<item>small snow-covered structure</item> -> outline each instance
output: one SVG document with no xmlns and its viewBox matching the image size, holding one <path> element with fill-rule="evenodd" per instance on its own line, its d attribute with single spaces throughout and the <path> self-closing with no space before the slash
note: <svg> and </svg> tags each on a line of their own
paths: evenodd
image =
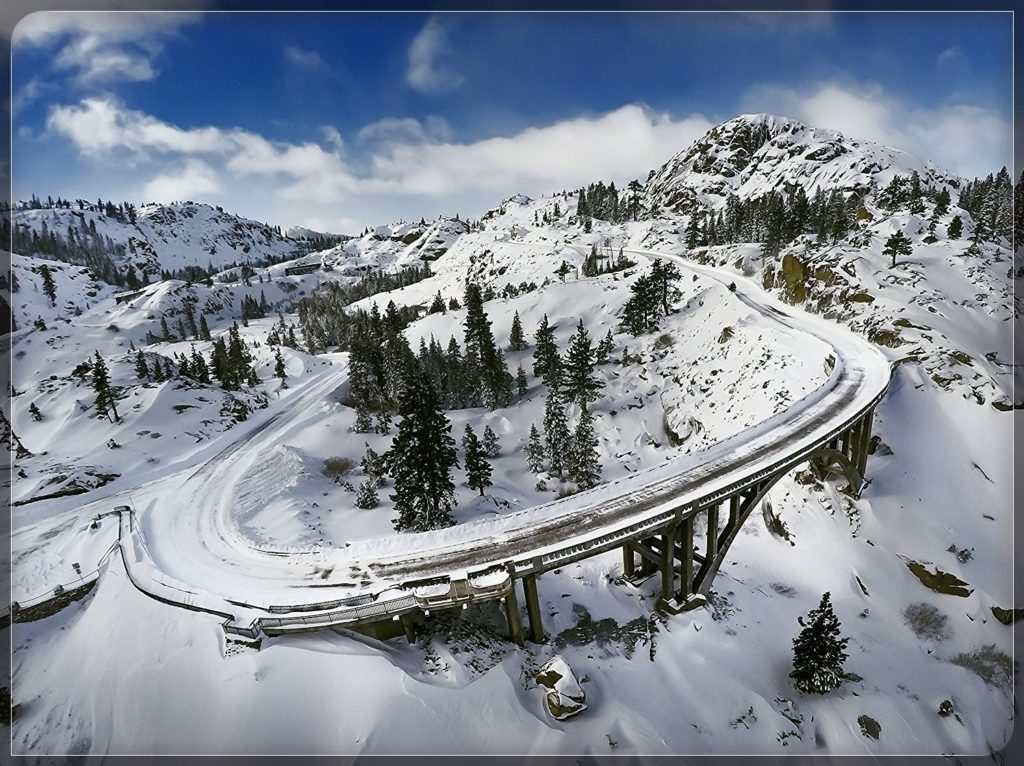
<svg viewBox="0 0 1024 766">
<path fill-rule="evenodd" d="M 538 670 L 534 677 L 538 684 L 548 690 L 545 696 L 546 707 L 551 716 L 557 720 L 565 720 L 587 709 L 585 693 L 566 662 L 560 655 L 555 655 Z"/>
</svg>

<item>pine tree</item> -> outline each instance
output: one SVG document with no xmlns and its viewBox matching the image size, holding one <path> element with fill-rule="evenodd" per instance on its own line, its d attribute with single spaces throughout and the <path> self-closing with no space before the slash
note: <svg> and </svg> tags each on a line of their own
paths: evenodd
<svg viewBox="0 0 1024 766">
<path fill-rule="evenodd" d="M 509 349 L 514 352 L 524 351 L 527 347 L 527 343 L 524 336 L 520 318 L 517 310 L 514 315 L 511 327 Z"/>
<path fill-rule="evenodd" d="M 567 401 L 580 403 L 581 407 L 595 400 L 602 385 L 593 375 L 595 361 L 590 339 L 582 319 L 580 318 L 575 335 L 570 339 L 562 374 L 563 392 Z"/>
<path fill-rule="evenodd" d="M 467 422 L 462 442 L 464 453 L 464 461 L 467 483 L 470 488 L 478 490 L 483 497 L 485 488 L 491 485 L 491 467 L 487 460 L 485 449 L 470 426 Z"/>
<path fill-rule="evenodd" d="M 387 457 L 388 470 L 395 483 L 395 492 L 391 496 L 398 515 L 394 522 L 395 530 L 425 531 L 455 524 L 451 511 L 455 503 L 451 468 L 458 465 L 454 439 L 450 435 L 451 425 L 441 410 L 437 395 L 426 376 L 418 369 L 409 370 L 408 379 L 399 400 L 400 424 Z"/>
<path fill-rule="evenodd" d="M 595 364 L 602 365 L 610 361 L 612 353 L 614 349 L 614 341 L 612 335 L 611 330 L 608 330 L 605 336 L 597 345 L 595 356 Z"/>
<path fill-rule="evenodd" d="M 533 375 L 542 378 L 546 384 L 551 385 L 550 381 L 558 375 L 561 363 L 554 335 L 554 329 L 549 324 L 546 313 L 534 335 L 536 345 L 533 356 Z"/>
<path fill-rule="evenodd" d="M 525 371 L 520 364 L 517 369 L 516 382 L 517 395 L 521 399 L 526 396 L 528 389 L 528 380 Z"/>
<path fill-rule="evenodd" d="M 211 341 L 211 334 L 207 322 L 205 314 L 200 314 L 199 333 L 199 339 L 206 341 Z"/>
<path fill-rule="evenodd" d="M 670 303 L 680 294 L 675 285 L 681 277 L 678 267 L 672 262 L 658 257 L 652 264 L 650 272 L 650 282 L 655 294 L 655 299 L 661 306 L 662 314 L 666 316 L 670 313 Z"/>
<path fill-rule="evenodd" d="M 372 483 L 375 488 L 380 488 L 384 486 L 386 482 L 385 477 L 387 470 L 386 462 L 383 456 L 380 455 L 366 443 L 366 451 L 361 461 L 360 465 L 363 472 Z"/>
<path fill-rule="evenodd" d="M 147 363 L 141 350 L 136 352 L 135 367 L 136 373 L 140 380 L 143 379 L 148 379 L 150 375 Z"/>
<path fill-rule="evenodd" d="M 34 401 L 28 406 L 28 411 L 34 421 L 43 421 L 43 415 Z"/>
<path fill-rule="evenodd" d="M 598 440 L 593 425 L 593 419 L 587 407 L 583 405 L 581 409 L 580 417 L 573 435 L 572 444 L 569 456 L 569 476 L 579 489 L 584 490 L 592 488 L 600 482 L 601 470 L 597 452 Z"/>
<path fill-rule="evenodd" d="M 958 239 L 961 237 L 963 229 L 963 223 L 961 217 L 958 215 L 953 218 L 947 229 L 947 234 L 950 239 Z"/>
<path fill-rule="evenodd" d="M 52 276 L 51 270 L 47 264 L 41 264 L 39 267 L 39 273 L 42 279 L 42 285 L 44 294 L 50 301 L 52 306 L 56 307 L 56 286 Z"/>
<path fill-rule="evenodd" d="M 279 347 L 275 351 L 275 366 L 274 373 L 281 381 L 281 388 L 287 388 L 287 374 L 284 360 Z"/>
<path fill-rule="evenodd" d="M 527 462 L 528 470 L 532 473 L 539 473 L 543 471 L 544 455 L 544 448 L 538 431 L 535 424 L 531 424 L 530 432 L 527 447 Z"/>
<path fill-rule="evenodd" d="M 445 304 L 438 290 L 429 308 L 428 314 L 445 313 Z"/>
<path fill-rule="evenodd" d="M 501 446 L 497 436 L 490 426 L 485 426 L 483 433 L 482 440 L 483 450 L 486 457 L 492 459 L 499 457 L 501 453 Z"/>
<path fill-rule="evenodd" d="M 111 388 L 107 367 L 99 352 L 96 350 L 92 366 L 92 384 L 95 395 L 95 405 L 98 412 L 105 416 L 112 422 L 120 422 L 116 407 L 115 397 Z"/>
<path fill-rule="evenodd" d="M 845 678 L 843 664 L 848 656 L 845 651 L 849 638 L 840 638 L 840 623 L 833 611 L 829 592 L 824 592 L 818 607 L 810 611 L 806 623 L 802 617 L 797 619 L 803 629 L 793 641 L 793 669 L 790 675 L 797 689 L 805 693 L 823 694 L 839 687 Z"/>
<path fill-rule="evenodd" d="M 912 252 L 911 240 L 900 232 L 895 232 L 887 239 L 882 252 L 883 256 L 891 256 L 892 260 L 892 267 L 896 267 L 897 256 L 901 255 L 906 256 L 910 256 Z"/>
<path fill-rule="evenodd" d="M 377 491 L 377 487 L 372 479 L 368 479 L 360 484 L 354 502 L 356 508 L 363 509 L 371 509 L 377 507 L 379 503 L 379 497 Z"/>
<path fill-rule="evenodd" d="M 545 402 L 544 426 L 547 456 L 551 472 L 560 475 L 567 466 L 570 438 L 564 406 L 560 393 L 558 385 L 549 385 Z"/>
<path fill-rule="evenodd" d="M 166 341 L 170 341 L 174 340 L 174 336 L 171 333 L 169 329 L 167 324 L 166 317 L 162 316 L 161 319 L 161 328 L 162 340 Z"/>
</svg>

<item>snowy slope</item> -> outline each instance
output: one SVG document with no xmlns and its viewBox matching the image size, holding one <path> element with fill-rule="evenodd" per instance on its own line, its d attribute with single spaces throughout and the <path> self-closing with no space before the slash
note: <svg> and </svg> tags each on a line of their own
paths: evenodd
<svg viewBox="0 0 1024 766">
<path fill-rule="evenodd" d="M 12 295 L 20 332 L 7 340 L 15 374 L 14 428 L 35 456 L 17 462 L 13 496 L 24 501 L 77 481 L 85 493 L 23 504 L 14 510 L 14 596 L 25 598 L 71 580 L 72 561 L 91 569 L 115 540 L 111 523 L 90 530 L 91 516 L 131 499 L 157 562 L 186 583 L 209 558 L 166 542 L 207 528 L 181 509 L 196 503 L 230 520 L 247 544 L 311 552 L 309 560 L 325 564 L 330 548 L 404 546 L 392 530 L 388 486 L 377 509 L 356 510 L 353 493 L 321 472 L 329 456 L 359 460 L 367 443 L 382 452 L 392 437 L 350 432 L 354 412 L 343 404 L 347 355 L 284 350 L 290 388 L 278 387 L 266 338 L 279 309 L 293 322 L 295 302 L 325 281 L 351 282 L 368 272 L 430 261 L 434 277 L 358 304 L 427 305 L 436 293 L 461 300 L 467 277 L 495 289 L 485 307 L 503 349 L 516 311 L 529 338 L 546 313 L 562 349 L 582 317 L 594 341 L 613 330 L 613 361 L 596 371 L 607 387 L 594 408 L 604 480 L 613 480 L 705 448 L 769 417 L 820 384 L 827 375 L 824 346 L 769 324 L 715 280 L 691 278 L 659 332 L 633 338 L 616 328 L 630 286 L 650 257 L 634 253 L 631 271 L 586 278 L 577 273 L 592 245 L 611 256 L 621 247 L 669 252 L 753 278 L 772 294 L 865 336 L 900 366 L 877 414 L 866 489 L 857 501 L 799 469 L 769 493 L 783 531 L 756 514 L 747 522 L 716 581 L 708 608 L 668 619 L 653 610 L 658 584 L 620 585 L 621 556 L 614 552 L 544 575 L 539 584 L 548 643 L 518 650 L 504 638 L 497 605 L 437 619 L 415 645 L 331 632 L 265 640 L 258 651 L 227 641 L 215 618 L 168 607 L 133 590 L 117 557 L 108 560 L 96 591 L 52 617 L 13 627 L 17 752 L 119 752 L 498 753 L 970 753 L 1000 746 L 1013 726 L 1008 667 L 1012 630 L 995 619 L 991 607 L 1012 608 L 1011 552 L 1012 260 L 1007 248 L 988 241 L 968 252 L 973 223 L 955 200 L 928 242 L 928 215 L 889 214 L 865 196 L 866 217 L 845 241 L 823 244 L 804 237 L 766 261 L 752 242 L 686 250 L 682 237 L 693 203 L 719 209 L 730 192 L 750 198 L 787 184 L 862 192 L 912 170 L 937 184 L 955 180 L 908 155 L 773 116 L 745 116 L 724 124 L 665 164 L 646 187 L 663 209 L 661 218 L 581 229 L 574 194 L 506 198 L 473 229 L 455 219 L 381 226 L 331 249 L 257 270 L 249 281 L 232 269 L 206 285 L 160 282 L 124 304 L 79 269 L 54 262 L 58 307 L 43 298 L 36 271 L 42 259 L 17 258 L 20 291 Z M 241 299 L 262 294 L 272 311 L 242 328 L 263 379 L 249 421 L 235 424 L 221 414 L 225 391 L 138 383 L 127 353 L 131 343 L 153 355 L 188 350 L 193 342 L 146 343 L 163 314 L 174 324 L 185 301 L 205 307 L 215 338 L 238 316 Z M 539 490 L 522 454 L 530 424 L 542 419 L 544 386 L 530 374 L 528 398 L 516 408 L 449 411 L 454 433 L 490 424 L 503 444 L 486 498 L 479 499 L 456 470 L 459 523 L 501 516 L 555 499 L 555 482 Z M 798 622 L 828 589 L 850 643 L 847 669 L 861 678 L 822 698 L 798 695 L 787 676 Z M 531 674 L 557 651 L 582 681 L 589 710 L 568 722 L 550 720 Z M 113 382 L 125 390 L 125 422 L 117 428 L 90 415 L 91 392 L 67 374 L 97 347 L 110 359 Z M 421 338 L 462 339 L 463 309 L 422 317 L 406 333 L 414 350 Z M 171 268 L 195 251 L 197 213 L 160 229 Z M 967 584 L 967 597 L 932 591 L 909 570 L 910 562 L 953 575 Z M 914 254 L 893 268 L 881 249 L 896 229 L 910 236 Z M 284 269 L 308 259 L 322 269 L 289 277 Z M 511 369 L 532 367 L 527 352 L 505 354 Z M 862 733 L 862 715 L 881 725 L 878 740 Z M 962 239 L 947 236 L 954 214 L 966 221 Z M 224 589 L 251 573 L 223 571 Z M 26 413 L 32 401 L 46 414 L 39 423 Z M 30 327 L 37 315 L 50 325 L 45 332 Z M 956 714 L 936 712 L 948 698 Z"/>
<path fill-rule="evenodd" d="M 959 185 L 958 181 L 929 162 L 922 161 L 905 152 L 869 142 L 848 138 L 837 131 L 810 127 L 787 118 L 764 114 L 740 115 L 717 126 L 667 162 L 646 182 L 645 195 L 648 205 L 655 201 L 669 212 L 690 213 L 696 204 L 720 209 L 730 193 L 743 198 L 757 198 L 769 191 L 803 187 L 810 198 L 819 189 L 837 189 L 862 195 L 873 185 L 880 189 L 896 175 L 908 176 L 916 169 L 925 183 Z"/>
<path fill-rule="evenodd" d="M 123 246 L 125 251 L 118 265 L 125 269 L 130 263 L 136 272 L 159 276 L 161 271 L 174 271 L 190 266 L 219 269 L 234 263 L 259 263 L 282 260 L 295 254 L 298 243 L 280 235 L 270 226 L 237 216 L 205 204 L 188 202 L 168 205 L 152 204 L 138 207 L 135 224 L 108 216 L 91 204 L 81 210 L 74 202 L 70 208 L 12 210 L 12 221 L 16 230 L 35 233 L 42 238 L 48 232 L 67 241 L 72 231 L 76 237 L 88 237 L 93 228 L 100 238 L 109 238 L 113 244 Z"/>
</svg>

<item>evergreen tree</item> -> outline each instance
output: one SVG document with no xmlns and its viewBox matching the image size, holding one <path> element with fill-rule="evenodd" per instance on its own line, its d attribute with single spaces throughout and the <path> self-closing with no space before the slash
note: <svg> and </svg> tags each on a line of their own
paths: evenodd
<svg viewBox="0 0 1024 766">
<path fill-rule="evenodd" d="M 428 314 L 445 313 L 445 305 L 443 300 L 439 291 L 438 290 L 429 308 Z"/>
<path fill-rule="evenodd" d="M 451 468 L 458 465 L 454 439 L 450 435 L 451 425 L 441 410 L 437 395 L 426 376 L 418 369 L 409 370 L 408 379 L 400 397 L 398 411 L 401 418 L 397 433 L 387 454 L 388 471 L 394 480 L 395 492 L 391 496 L 398 515 L 394 522 L 395 530 L 425 531 L 455 524 L 451 511 L 455 502 Z"/>
<path fill-rule="evenodd" d="M 554 335 L 554 328 L 549 325 L 547 315 L 545 314 L 534 336 L 536 345 L 533 355 L 533 375 L 542 378 L 546 384 L 551 385 L 550 381 L 556 378 L 559 374 L 561 363 Z"/>
<path fill-rule="evenodd" d="M 517 369 L 516 380 L 516 384 L 517 396 L 521 399 L 526 396 L 528 389 L 528 382 L 525 370 L 523 368 L 520 364 Z"/>
<path fill-rule="evenodd" d="M 581 408 L 580 418 L 573 435 L 572 444 L 569 456 L 569 476 L 579 489 L 584 490 L 592 488 L 600 482 L 601 468 L 598 457 L 598 440 L 593 425 L 593 418 L 585 404 Z"/>
<path fill-rule="evenodd" d="M 34 421 L 43 421 L 43 415 L 34 401 L 28 406 L 28 411 Z"/>
<path fill-rule="evenodd" d="M 963 229 L 963 223 L 961 218 L 958 214 L 952 220 L 947 229 L 947 234 L 950 239 L 958 239 L 961 237 Z"/>
<path fill-rule="evenodd" d="M 595 400 L 602 385 L 593 375 L 595 361 L 590 339 L 582 319 L 580 319 L 575 334 L 570 339 L 562 374 L 563 392 L 568 402 L 579 402 L 582 407 Z"/>
<path fill-rule="evenodd" d="M 509 349 L 514 352 L 524 351 L 527 347 L 527 343 L 525 339 L 518 311 L 516 311 L 512 322 L 510 333 L 510 340 Z"/>
<path fill-rule="evenodd" d="M 373 485 L 375 489 L 383 487 L 386 483 L 385 476 L 387 472 L 387 466 L 384 457 L 380 455 L 366 443 L 366 451 L 360 463 L 361 468 L 364 474 Z"/>
<path fill-rule="evenodd" d="M 115 397 L 111 388 L 107 367 L 99 352 L 96 350 L 92 366 L 92 384 L 95 395 L 95 405 L 98 412 L 106 417 L 112 422 L 120 422 L 116 407 Z"/>
<path fill-rule="evenodd" d="M 561 474 L 566 467 L 570 445 L 570 438 L 564 406 L 560 393 L 558 385 L 549 385 L 545 402 L 544 427 L 547 457 L 551 472 Z"/>
<path fill-rule="evenodd" d="M 466 313 L 465 326 L 465 343 L 468 355 L 474 351 L 480 363 L 480 379 L 482 386 L 481 392 L 484 404 L 491 409 L 507 405 L 511 400 L 511 377 L 507 370 L 501 353 L 495 344 L 490 322 L 483 308 L 483 297 L 479 286 L 471 282 L 467 282 L 465 296 Z"/>
<path fill-rule="evenodd" d="M 478 490 L 483 497 L 485 488 L 491 485 L 491 467 L 487 460 L 487 456 L 483 447 L 472 429 L 471 425 L 467 423 L 462 441 L 464 452 L 464 461 L 467 483 L 470 488 Z"/>
<path fill-rule="evenodd" d="M 849 638 L 840 638 L 840 623 L 833 611 L 829 592 L 824 592 L 818 607 L 810 611 L 806 623 L 802 617 L 797 619 L 803 629 L 793 641 L 793 669 L 790 674 L 796 688 L 802 692 L 822 694 L 838 688 L 844 680 L 843 664 L 848 656 L 845 651 Z"/>
<path fill-rule="evenodd" d="M 532 473 L 539 473 L 543 471 L 544 455 L 544 448 L 538 431 L 535 424 L 531 424 L 530 432 L 526 450 L 528 470 Z"/>
<path fill-rule="evenodd" d="M 137 352 L 135 362 L 135 371 L 140 380 L 143 379 L 148 379 L 150 374 L 145 358 L 141 350 Z"/>
<path fill-rule="evenodd" d="M 52 276 L 51 270 L 47 264 L 41 264 L 39 267 L 39 273 L 42 279 L 42 285 L 44 294 L 50 301 L 52 306 L 56 307 L 56 286 Z"/>
<path fill-rule="evenodd" d="M 483 450 L 484 454 L 487 458 L 492 459 L 499 457 L 501 452 L 501 447 L 497 436 L 490 426 L 485 426 L 483 433 L 482 440 Z"/>
<path fill-rule="evenodd" d="M 279 347 L 275 351 L 275 364 L 274 373 L 281 381 L 282 388 L 287 388 L 287 374 L 284 360 Z"/>
<path fill-rule="evenodd" d="M 666 316 L 670 313 L 670 303 L 678 297 L 679 291 L 675 285 L 681 277 L 678 267 L 673 262 L 660 258 L 656 258 L 651 266 L 650 275 L 651 288 L 655 291 L 655 299 L 661 306 L 662 314 Z"/>
<path fill-rule="evenodd" d="M 199 331 L 199 339 L 206 341 L 211 341 L 211 334 L 207 322 L 205 314 L 200 314 Z"/>
<path fill-rule="evenodd" d="M 167 324 L 166 317 L 162 316 L 161 319 L 161 328 L 162 340 L 167 341 L 174 340 L 174 336 L 171 333 L 169 329 Z"/>
<path fill-rule="evenodd" d="M 371 509 L 377 507 L 379 503 L 379 499 L 376 486 L 373 480 L 368 479 L 360 484 L 354 502 L 356 508 L 363 509 Z"/>
<path fill-rule="evenodd" d="M 887 239 L 882 252 L 883 256 L 891 256 L 892 260 L 892 267 L 896 267 L 897 256 L 910 256 L 912 253 L 911 241 L 901 232 L 895 232 Z"/>
<path fill-rule="evenodd" d="M 611 330 L 608 330 L 605 336 L 597 345 L 595 356 L 595 364 L 600 365 L 605 364 L 610 361 L 612 353 L 614 349 L 614 341 L 612 335 Z"/>
<path fill-rule="evenodd" d="M 191 361 L 190 366 L 193 376 L 197 382 L 207 385 L 210 384 L 209 370 L 204 358 L 196 349 L 194 345 L 191 348 Z"/>
</svg>

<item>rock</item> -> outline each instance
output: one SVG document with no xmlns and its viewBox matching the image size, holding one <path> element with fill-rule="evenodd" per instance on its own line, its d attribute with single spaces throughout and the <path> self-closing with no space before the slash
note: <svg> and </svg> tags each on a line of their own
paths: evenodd
<svg viewBox="0 0 1024 766">
<path fill-rule="evenodd" d="M 1004 625 L 1009 625 L 1024 617 L 1024 609 L 1019 608 L 1005 609 L 995 605 L 991 605 L 991 610 L 995 618 Z"/>
<path fill-rule="evenodd" d="M 860 726 L 861 732 L 864 735 L 872 738 L 878 741 L 880 734 L 881 728 L 878 722 L 874 719 L 866 715 L 860 715 L 857 720 Z"/>
<path fill-rule="evenodd" d="M 557 720 L 565 720 L 587 709 L 585 694 L 566 662 L 559 655 L 555 655 L 538 670 L 534 677 L 538 684 L 548 690 L 545 697 L 546 706 L 551 716 Z"/>
</svg>

